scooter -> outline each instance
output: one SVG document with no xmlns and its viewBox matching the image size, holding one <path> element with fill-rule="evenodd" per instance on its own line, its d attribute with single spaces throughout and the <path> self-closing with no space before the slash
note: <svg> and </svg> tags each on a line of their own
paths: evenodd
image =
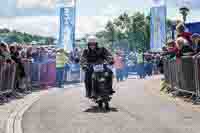
<svg viewBox="0 0 200 133">
<path fill-rule="evenodd" d="M 113 73 L 109 65 L 105 64 L 99 64 L 95 65 L 92 65 L 93 70 L 92 77 L 92 99 L 93 99 L 95 103 L 97 103 L 99 108 L 103 108 L 103 104 L 106 106 L 104 106 L 106 110 L 110 110 L 110 107 L 109 102 L 111 101 L 112 97 L 111 97 L 115 92 L 112 87 L 113 83 Z"/>
</svg>

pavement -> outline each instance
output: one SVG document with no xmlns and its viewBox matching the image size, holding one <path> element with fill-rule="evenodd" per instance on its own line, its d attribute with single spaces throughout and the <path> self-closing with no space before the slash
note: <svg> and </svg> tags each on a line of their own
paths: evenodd
<svg viewBox="0 0 200 133">
<path fill-rule="evenodd" d="M 115 87 L 117 93 L 113 97 L 111 104 L 111 111 L 107 112 L 103 110 L 99 110 L 94 103 L 84 97 L 85 93 L 82 85 L 66 89 L 57 89 L 43 96 L 32 105 L 28 109 L 23 115 L 22 124 L 22 129 L 23 133 L 93 133 L 199 133 L 200 129 L 199 125 L 200 121 L 200 117 L 199 112 L 194 110 L 191 108 L 183 108 L 173 100 L 171 100 L 164 95 L 160 95 L 158 90 L 160 81 L 159 82 L 160 77 L 155 77 L 144 80 L 139 80 L 133 78 L 118 84 Z"/>
<path fill-rule="evenodd" d="M 26 96 L 20 99 L 14 99 L 9 102 L 10 103 L 5 103 L 4 105 L 0 105 L 0 133 L 7 133 L 7 128 L 9 120 L 11 120 L 12 113 L 13 114 L 14 114 L 18 111 L 22 109 L 24 109 L 22 108 L 26 106 L 24 105 L 30 104 L 30 105 L 41 96 L 47 93 L 46 89 L 45 91 L 43 91 L 33 92 L 33 93 Z"/>
</svg>

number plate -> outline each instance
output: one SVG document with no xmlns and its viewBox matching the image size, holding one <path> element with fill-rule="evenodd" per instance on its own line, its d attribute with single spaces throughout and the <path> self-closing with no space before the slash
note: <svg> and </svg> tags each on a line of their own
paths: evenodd
<svg viewBox="0 0 200 133">
<path fill-rule="evenodd" d="M 102 65 L 97 65 L 93 66 L 94 71 L 96 72 L 100 72 L 104 71 L 104 66 Z"/>
</svg>

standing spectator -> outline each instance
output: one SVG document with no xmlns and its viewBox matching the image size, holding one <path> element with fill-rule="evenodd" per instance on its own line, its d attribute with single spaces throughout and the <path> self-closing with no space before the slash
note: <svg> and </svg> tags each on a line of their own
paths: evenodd
<svg viewBox="0 0 200 133">
<path fill-rule="evenodd" d="M 7 44 L 6 44 L 2 42 L 1 44 L 0 42 L 0 54 L 1 60 L 6 61 L 10 61 L 11 60 L 10 51 Z"/>
<path fill-rule="evenodd" d="M 114 58 L 114 66 L 116 70 L 116 74 L 117 82 L 124 80 L 123 79 L 123 69 L 124 65 L 123 62 L 123 58 L 120 53 L 121 52 L 117 52 Z"/>
<path fill-rule="evenodd" d="M 151 54 L 150 53 L 146 53 L 145 56 L 145 58 L 146 62 L 144 68 L 145 66 L 145 72 L 148 76 L 152 76 L 153 67 L 152 63 Z"/>
<path fill-rule="evenodd" d="M 27 51 L 23 50 L 22 49 L 20 57 L 23 59 L 27 59 L 26 52 Z"/>
<path fill-rule="evenodd" d="M 57 51 L 56 58 L 56 72 L 57 70 L 56 75 L 57 84 L 59 88 L 62 88 L 64 84 L 64 70 L 65 64 L 66 64 L 68 60 L 65 54 L 65 53 L 64 49 L 60 49 Z"/>
<path fill-rule="evenodd" d="M 192 47 L 186 39 L 182 37 L 179 37 L 176 41 L 177 47 L 179 51 L 179 57 L 182 56 L 193 55 L 194 53 L 194 49 L 193 51 Z"/>
<path fill-rule="evenodd" d="M 27 47 L 26 56 L 28 59 L 32 59 L 33 58 L 32 55 L 32 47 L 29 47 L 28 49 Z"/>
<path fill-rule="evenodd" d="M 200 35 L 196 33 L 192 35 L 192 38 L 193 48 L 195 52 L 195 53 L 199 53 L 200 51 Z"/>
<path fill-rule="evenodd" d="M 11 45 L 10 50 L 12 61 L 13 59 L 16 64 L 17 64 L 16 75 L 15 80 L 16 78 L 16 86 L 15 86 L 18 91 L 23 92 L 25 91 L 24 88 L 21 87 L 20 85 L 21 85 L 20 83 L 22 82 L 23 78 L 25 78 L 26 75 L 25 74 L 24 65 L 23 67 L 22 61 L 20 57 L 18 50 L 17 52 L 17 48 L 16 46 L 12 46 Z M 19 48 L 18 49 L 19 51 Z"/>
<path fill-rule="evenodd" d="M 35 63 L 36 62 L 40 62 L 40 48 L 38 46 L 32 54 L 32 57 Z"/>
<path fill-rule="evenodd" d="M 137 55 L 137 72 L 139 76 L 141 79 L 144 78 L 145 78 L 144 69 L 144 55 L 140 49 Z"/>
<path fill-rule="evenodd" d="M 167 52 L 166 50 L 164 54 L 168 56 L 166 57 L 169 59 L 175 59 L 177 54 L 178 54 L 178 48 L 176 46 L 176 42 L 173 40 L 169 40 L 167 43 Z"/>
<path fill-rule="evenodd" d="M 128 65 L 128 60 L 129 62 L 128 56 L 126 56 L 122 59 L 124 59 L 124 63 L 122 64 L 124 64 L 123 71 L 123 76 L 125 80 L 128 79 L 129 70 L 127 69 L 129 68 Z"/>
<path fill-rule="evenodd" d="M 78 48 L 75 48 L 70 54 L 70 59 L 72 63 L 78 64 L 80 60 L 80 53 Z"/>
<path fill-rule="evenodd" d="M 187 40 L 189 45 L 192 45 L 192 40 L 191 39 L 192 33 L 188 32 L 185 31 L 186 28 L 185 28 L 184 24 L 180 23 L 179 23 L 176 28 L 177 34 L 177 38 L 181 37 Z"/>
<path fill-rule="evenodd" d="M 41 47 L 40 52 L 40 62 L 42 62 L 43 63 L 48 61 L 48 54 L 47 49 L 46 49 L 43 47 Z"/>
</svg>

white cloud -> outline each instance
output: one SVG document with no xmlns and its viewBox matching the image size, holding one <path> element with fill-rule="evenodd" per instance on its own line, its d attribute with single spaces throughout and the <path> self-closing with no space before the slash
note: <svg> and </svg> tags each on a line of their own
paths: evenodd
<svg viewBox="0 0 200 133">
<path fill-rule="evenodd" d="M 22 32 L 27 32 L 29 33 L 42 35 L 47 36 L 52 36 L 57 37 L 59 32 L 59 18 L 55 16 L 44 16 L 38 17 L 24 17 L 4 18 L 0 18 L 0 28 L 4 27 L 12 29 L 15 29 Z M 76 33 L 77 37 L 81 37 L 85 35 L 87 33 L 94 33 L 98 31 L 103 29 L 106 23 L 110 18 L 111 17 L 99 16 L 79 16 L 77 19 L 76 29 Z"/>
<path fill-rule="evenodd" d="M 15 0 L 18 2 L 16 3 L 18 8 L 39 8 L 37 7 L 42 8 L 55 8 L 56 4 L 56 0 Z"/>
<path fill-rule="evenodd" d="M 103 14 L 105 16 L 112 16 L 118 14 L 119 14 L 119 13 L 121 10 L 120 6 L 112 3 L 108 4 L 110 3 L 108 3 L 107 7 L 106 7 L 101 10 L 101 14 Z"/>
<path fill-rule="evenodd" d="M 44 17 L 24 17 L 6 18 L 2 18 L 0 19 L 0 23 L 1 27 L 7 27 L 5 28 L 15 29 L 22 32 L 26 32 L 34 34 L 38 34 L 48 36 L 55 36 L 57 34 L 58 30 L 58 18 L 56 17 L 52 17 L 46 16 Z"/>
<path fill-rule="evenodd" d="M 106 16 L 108 17 L 104 16 L 82 16 L 78 17 L 77 23 L 76 27 L 77 25 L 77 32 L 76 30 L 78 37 L 81 36 L 82 36 L 87 33 L 91 33 L 91 34 L 104 29 L 105 26 L 107 22 L 110 18 L 111 17 Z"/>
</svg>

